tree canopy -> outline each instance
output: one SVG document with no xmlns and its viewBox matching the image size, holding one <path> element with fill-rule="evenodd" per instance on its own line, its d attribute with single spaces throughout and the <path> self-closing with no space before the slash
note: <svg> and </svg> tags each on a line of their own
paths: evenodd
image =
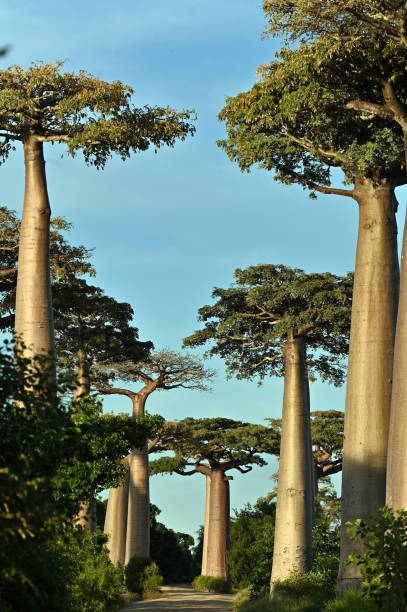
<svg viewBox="0 0 407 612">
<path fill-rule="evenodd" d="M 151 107 L 136 108 L 131 105 L 132 88 L 118 81 L 107 83 L 82 70 L 78 72 L 61 72 L 64 61 L 53 63 L 34 62 L 26 71 L 21 66 L 13 65 L 0 73 L 0 135 L 5 138 L 0 147 L 0 158 L 3 162 L 9 155 L 14 141 L 23 141 L 30 136 L 39 142 L 55 142 L 66 143 L 69 154 L 73 156 L 82 149 L 86 163 L 102 168 L 113 152 L 125 160 L 133 152 L 146 150 L 151 145 L 157 148 L 163 145 L 172 146 L 177 138 L 183 139 L 195 131 L 189 121 L 194 115 L 192 111 L 177 112 L 169 108 Z"/>
<path fill-rule="evenodd" d="M 287 334 L 291 331 L 306 338 L 307 358 L 306 364 L 310 377 L 318 375 L 337 384 L 342 384 L 344 373 L 344 358 L 347 354 L 353 279 L 351 274 L 341 277 L 326 273 L 306 274 L 303 270 L 290 268 L 280 265 L 263 264 L 235 271 L 235 282 L 227 289 L 216 288 L 211 295 L 217 300 L 215 304 L 199 308 L 199 319 L 206 325 L 184 340 L 185 346 L 199 346 L 208 342 L 212 344 L 206 353 L 210 356 L 218 355 L 225 359 L 228 373 L 240 379 L 263 378 L 269 375 L 284 376 L 284 349 L 287 339 Z"/>
<path fill-rule="evenodd" d="M 249 472 L 254 464 L 261 466 L 267 465 L 262 453 L 279 454 L 279 435 L 276 429 L 254 424 L 220 417 L 214 418 L 195 419 L 190 417 L 180 421 L 170 422 L 165 424 L 163 432 L 163 443 L 157 446 L 157 451 L 172 451 L 175 456 L 161 457 L 149 463 L 151 473 L 173 472 L 183 475 L 191 475 L 195 473 L 209 474 L 212 469 L 227 471 L 235 468 L 242 473 Z"/>
<path fill-rule="evenodd" d="M 100 394 L 115 394 L 134 395 L 137 391 L 119 388 L 120 381 L 131 385 L 141 383 L 146 390 L 170 390 L 176 388 L 184 388 L 204 391 L 209 389 L 208 384 L 215 374 L 213 369 L 205 368 L 202 360 L 188 353 L 178 352 L 167 349 L 151 352 L 147 359 L 136 362 L 128 360 L 120 361 L 112 361 L 102 365 L 95 370 L 95 386 Z"/>
<path fill-rule="evenodd" d="M 403 151 L 403 136 L 401 128 L 393 122 L 393 112 L 369 113 L 365 116 L 350 110 L 352 102 L 367 100 L 374 108 L 383 105 L 383 91 L 386 74 L 385 66 L 367 63 L 364 50 L 339 52 L 327 38 L 294 50 L 283 49 L 276 60 L 260 69 L 261 78 L 249 91 L 227 99 L 226 105 L 219 115 L 220 119 L 226 121 L 227 139 L 218 142 L 232 161 L 238 161 L 241 170 L 249 170 L 254 163 L 268 170 L 274 170 L 274 178 L 285 184 L 297 183 L 310 190 L 312 196 L 316 191 L 354 197 L 352 189 L 339 188 L 331 185 L 330 168 L 339 168 L 343 171 L 345 184 L 354 183 L 356 179 L 389 180 L 395 186 L 405 183 Z M 395 54 L 393 61 L 400 63 L 401 57 Z"/>
</svg>

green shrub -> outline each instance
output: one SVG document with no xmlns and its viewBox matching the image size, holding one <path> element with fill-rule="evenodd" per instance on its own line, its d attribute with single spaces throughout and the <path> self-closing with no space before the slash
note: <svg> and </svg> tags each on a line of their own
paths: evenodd
<svg viewBox="0 0 407 612">
<path fill-rule="evenodd" d="M 230 533 L 230 548 L 228 552 L 228 561 L 231 579 L 233 586 L 240 589 L 249 588 L 254 596 L 267 595 L 269 585 L 272 563 L 274 536 L 275 510 L 275 502 L 266 500 L 260 500 L 253 506 L 247 504 L 241 511 L 235 512 L 235 516 L 231 518 Z"/>
<path fill-rule="evenodd" d="M 95 547 L 92 541 L 92 536 L 85 530 L 77 528 L 61 545 L 65 547 L 65 552 L 70 560 L 71 567 L 74 568 L 74 573 L 71 577 L 68 594 L 68 600 L 63 609 L 78 612 L 113 612 L 123 605 L 126 599 L 126 590 L 124 584 L 123 568 L 120 566 L 116 567 L 110 562 L 107 550 L 103 548 Z"/>
<path fill-rule="evenodd" d="M 236 612 L 237 611 L 241 609 L 242 605 L 250 601 L 251 599 L 251 593 L 249 588 L 239 590 L 235 597 L 233 603 L 233 608 Z"/>
<path fill-rule="evenodd" d="M 163 583 L 163 578 L 157 565 L 155 562 L 150 562 L 145 568 L 143 574 L 143 581 L 142 596 L 145 597 L 153 593 L 157 592 L 159 588 Z"/>
<path fill-rule="evenodd" d="M 335 592 L 332 588 L 329 581 L 324 573 L 311 572 L 304 574 L 294 574 L 286 580 L 275 583 L 275 588 L 277 592 L 288 596 L 294 599 L 305 596 L 310 596 L 314 599 L 322 602 L 326 602 L 334 596 Z"/>
<path fill-rule="evenodd" d="M 372 525 L 361 519 L 349 524 L 348 533 L 351 538 L 359 537 L 365 540 L 368 551 L 361 555 L 350 555 L 346 564 L 352 563 L 359 566 L 363 577 L 362 592 L 365 599 L 373 604 L 379 612 L 391 610 L 397 612 L 407 610 L 407 511 L 401 510 L 394 511 L 389 508 L 385 507 L 379 510 L 381 515 L 379 522 Z"/>
<path fill-rule="evenodd" d="M 209 592 L 214 593 L 224 593 L 228 591 L 227 585 L 226 584 L 222 577 L 214 577 L 210 576 L 200 575 L 194 579 L 192 585 L 194 589 L 201 591 Z"/>
<path fill-rule="evenodd" d="M 126 585 L 129 590 L 144 597 L 157 591 L 159 586 L 163 583 L 163 578 L 156 563 L 146 558 L 134 556 L 125 568 L 125 575 Z"/>
<path fill-rule="evenodd" d="M 324 610 L 324 612 L 367 612 L 371 610 L 371 608 L 363 598 L 361 591 L 356 591 L 350 590 L 344 594 L 340 599 L 329 601 Z"/>
<path fill-rule="evenodd" d="M 312 596 L 304 596 L 296 599 L 290 599 L 274 600 L 262 599 L 250 601 L 242 604 L 238 609 L 239 612 L 321 612 L 322 608 L 320 603 L 314 600 Z"/>
</svg>

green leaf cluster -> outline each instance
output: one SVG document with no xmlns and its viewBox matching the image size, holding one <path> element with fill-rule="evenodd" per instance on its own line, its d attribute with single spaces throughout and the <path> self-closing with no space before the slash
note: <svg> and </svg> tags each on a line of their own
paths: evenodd
<svg viewBox="0 0 407 612">
<path fill-rule="evenodd" d="M 96 491 L 118 484 L 122 475 L 121 460 L 135 444 L 142 445 L 152 432 L 154 419 L 147 418 L 137 424 L 127 417 L 101 415 L 100 407 L 88 398 L 73 407 L 57 399 L 63 390 L 50 384 L 46 364 L 41 357 L 32 361 L 9 349 L 0 353 L 0 433 L 2 442 L 0 446 L 0 600 L 10 604 L 12 609 L 42 610 L 62 609 L 71 610 L 60 601 L 67 597 L 65 575 L 69 561 L 60 542 L 61 530 L 68 529 L 82 502 Z"/>
<path fill-rule="evenodd" d="M 0 73 L 0 134 L 5 137 L 0 149 L 0 158 L 4 161 L 11 149 L 10 142 L 32 138 L 41 142 L 65 142 L 70 155 L 74 156 L 81 149 L 86 162 L 102 169 L 113 153 L 118 155 L 124 160 L 133 152 L 147 150 L 151 144 L 156 148 L 165 145 L 173 146 L 177 138 L 183 139 L 195 130 L 189 121 L 195 117 L 193 111 L 184 110 L 179 112 L 169 108 L 151 107 L 136 108 L 131 104 L 132 88 L 118 81 L 110 83 L 101 80 L 82 70 L 76 73 L 62 71 L 64 61 L 53 63 L 34 62 L 26 71 L 21 66 L 13 65 Z"/>
<path fill-rule="evenodd" d="M 284 376 L 284 348 L 290 335 L 300 335 L 305 338 L 306 350 L 306 363 L 309 376 L 319 376 L 336 384 L 342 384 L 344 373 L 344 359 L 348 350 L 353 279 L 352 273 L 342 277 L 327 273 L 307 274 L 302 270 L 279 265 L 264 264 L 235 271 L 235 283 L 228 289 L 215 288 L 212 295 L 217 301 L 214 305 L 208 305 L 199 309 L 199 320 L 205 323 L 205 327 L 183 340 L 186 346 L 200 346 L 210 341 L 211 346 L 207 352 L 208 356 L 217 355 L 225 359 L 228 373 L 242 379 L 263 378 L 268 375 Z"/>
<path fill-rule="evenodd" d="M 359 537 L 363 539 L 368 551 L 360 555 L 352 554 L 345 563 L 359 565 L 363 576 L 362 589 L 364 597 L 369 603 L 373 604 L 373 609 L 382 612 L 389 610 L 401 612 L 407 609 L 407 511 L 402 509 L 395 511 L 387 507 L 380 509 L 380 520 L 374 524 L 361 519 L 348 524 L 348 534 L 352 539 Z"/>
<path fill-rule="evenodd" d="M 338 168 L 343 171 L 345 185 L 368 177 L 374 181 L 389 180 L 395 185 L 405 184 L 402 129 L 394 122 L 392 113 L 366 114 L 349 110 L 346 106 L 352 100 L 362 98 L 377 106 L 383 103 L 383 83 L 389 75 L 388 64 L 393 61 L 391 73 L 398 75 L 397 93 L 400 99 L 406 99 L 407 83 L 400 47 L 388 46 L 385 51 L 390 57 L 383 60 L 383 46 L 367 40 L 365 45 L 343 44 L 324 37 L 294 50 L 286 48 L 281 50 L 277 59 L 259 70 L 259 80 L 250 91 L 228 98 L 219 118 L 226 122 L 227 139 L 218 142 L 232 160 L 237 162 L 242 170 L 249 170 L 255 163 L 268 170 L 273 170 L 275 179 L 286 184 L 296 183 L 310 190 L 311 196 L 317 191 L 351 196 L 351 191 L 331 187 L 331 168 Z"/>
<path fill-rule="evenodd" d="M 278 454 L 279 450 L 279 436 L 277 432 L 265 426 L 242 422 L 220 417 L 214 418 L 195 419 L 190 417 L 180 421 L 166 423 L 162 433 L 163 441 L 157 448 L 158 452 L 172 451 L 176 457 L 163 457 L 150 462 L 150 472 L 154 474 L 167 472 L 187 475 L 206 469 L 220 469 L 225 472 L 231 469 L 237 469 L 242 472 L 251 470 L 251 465 L 265 466 L 266 462 L 262 456 L 263 453 Z"/>
</svg>

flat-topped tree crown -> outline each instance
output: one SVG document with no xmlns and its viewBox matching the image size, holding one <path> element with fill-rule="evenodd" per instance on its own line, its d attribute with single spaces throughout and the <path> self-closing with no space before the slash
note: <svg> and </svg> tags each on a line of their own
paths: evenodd
<svg viewBox="0 0 407 612">
<path fill-rule="evenodd" d="M 300 38 L 308 39 L 323 34 L 327 34 L 333 37 L 347 40 L 351 34 L 356 39 L 367 33 L 400 42 L 407 47 L 407 8 L 404 0 L 326 0 L 322 3 L 318 0 L 292 0 L 288 2 L 284 0 L 263 0 L 263 7 L 268 23 L 266 34 L 285 36 L 289 40 L 294 41 Z"/>
<path fill-rule="evenodd" d="M 288 341 L 296 337 L 303 337 L 306 345 L 306 362 L 309 376 L 319 376 L 337 384 L 342 383 L 344 365 L 343 360 L 347 353 L 353 278 L 352 274 L 342 277 L 327 273 L 306 274 L 303 270 L 268 264 L 235 271 L 235 283 L 228 289 L 216 288 L 212 295 L 217 300 L 214 305 L 201 307 L 198 319 L 205 323 L 205 327 L 183 340 L 186 346 L 197 346 L 213 342 L 207 353 L 225 358 L 228 373 L 239 378 L 252 378 L 257 376 L 261 379 L 268 375 L 284 376 L 284 349 Z"/>
<path fill-rule="evenodd" d="M 157 444 L 152 451 L 174 451 L 174 457 L 163 457 L 150 462 L 151 473 L 173 472 L 183 475 L 188 475 L 199 472 L 204 474 L 213 469 L 225 472 L 234 469 L 243 472 L 252 470 L 252 465 L 265 466 L 266 462 L 262 454 L 266 453 L 278 455 L 279 451 L 280 438 L 278 428 L 243 422 L 221 417 L 197 419 L 189 417 L 181 421 L 169 422 L 165 423 L 162 430 L 157 437 Z"/>
<path fill-rule="evenodd" d="M 101 288 L 90 285 L 83 279 L 72 279 L 71 282 L 59 283 L 56 287 L 54 302 L 56 337 L 57 344 L 62 351 L 69 353 L 75 353 L 79 350 L 84 350 L 88 357 L 101 363 L 118 358 L 139 360 L 146 358 L 152 346 L 152 342 L 141 342 L 138 338 L 138 330 L 131 325 L 134 313 L 129 303 L 120 302 L 105 294 Z"/>
<path fill-rule="evenodd" d="M 136 108 L 131 105 L 132 88 L 118 81 L 110 83 L 103 81 L 84 71 L 62 73 L 63 61 L 52 63 L 34 62 L 27 71 L 15 64 L 0 73 L 0 134 L 5 138 L 0 150 L 3 161 L 8 155 L 11 147 L 10 141 L 17 140 L 24 142 L 31 139 L 40 142 L 65 142 L 71 156 L 81 149 L 87 163 L 102 167 L 113 152 L 125 159 L 133 152 L 147 150 L 151 144 L 157 148 L 163 145 L 173 145 L 177 137 L 182 139 L 195 130 L 187 120 L 194 118 L 191 111 L 177 112 L 169 108 L 151 107 Z"/>
<path fill-rule="evenodd" d="M 345 185 L 368 179 L 376 183 L 387 180 L 394 186 L 406 183 L 403 154 L 403 137 L 401 128 L 393 122 L 388 113 L 383 116 L 362 116 L 346 108 L 346 104 L 356 96 L 365 97 L 368 82 L 370 103 L 379 105 L 383 100 L 381 67 L 377 68 L 377 73 L 372 79 L 372 71 L 366 69 L 366 59 L 358 52 L 348 51 L 345 61 L 341 61 L 339 52 L 334 62 L 329 60 L 335 51 L 330 40 L 321 40 L 310 45 L 302 46 L 295 51 L 285 49 L 279 53 L 281 58 L 260 69 L 261 78 L 250 91 L 227 99 L 226 105 L 219 115 L 220 119 L 226 121 L 227 139 L 218 142 L 232 161 L 237 161 L 241 169 L 247 171 L 255 164 L 274 172 L 274 178 L 285 184 L 297 183 L 310 190 L 311 196 L 318 192 L 355 197 L 355 191 L 331 186 L 330 169 L 338 167 L 343 171 Z M 349 77 L 356 62 L 360 68 L 357 77 Z M 322 69 L 329 63 L 329 70 Z"/>
<path fill-rule="evenodd" d="M 49 273 L 49 223 L 51 211 L 48 195 L 43 147 L 47 142 L 64 144 L 72 157 L 82 149 L 85 163 L 102 169 L 113 153 L 125 160 L 134 152 L 147 150 L 151 145 L 156 149 L 163 145 L 173 146 L 178 138 L 183 140 L 195 130 L 189 121 L 195 117 L 193 111 L 183 110 L 179 112 L 167 107 L 134 107 L 131 102 L 132 88 L 118 81 L 110 83 L 98 79 L 84 71 L 62 73 L 63 62 L 49 63 L 36 62 L 27 71 L 19 66 L 11 66 L 0 73 L 0 139 L 0 163 L 6 159 L 16 142 L 21 142 L 24 150 L 25 172 L 25 192 L 20 241 L 16 299 L 16 337 L 24 343 L 28 353 L 45 355 L 54 361 L 54 342 L 51 291 Z"/>
</svg>

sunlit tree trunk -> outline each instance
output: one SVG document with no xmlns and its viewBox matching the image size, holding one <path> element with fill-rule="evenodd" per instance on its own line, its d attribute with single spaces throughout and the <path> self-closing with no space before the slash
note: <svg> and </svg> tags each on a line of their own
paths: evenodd
<svg viewBox="0 0 407 612">
<path fill-rule="evenodd" d="M 278 485 L 274 547 L 270 595 L 274 597 L 274 582 L 286 579 L 294 571 L 303 574 L 311 569 L 312 559 L 312 508 L 311 471 L 309 446 L 310 438 L 308 406 L 306 388 L 304 354 L 304 338 L 290 333 L 284 351 L 284 392 Z"/>
<path fill-rule="evenodd" d="M 402 252 L 400 294 L 396 333 L 393 373 L 393 383 L 389 437 L 386 488 L 386 504 L 396 510 L 402 509 L 407 510 L 407 451 L 406 447 L 407 433 L 407 217 L 406 220 L 403 239 Z"/>
<path fill-rule="evenodd" d="M 126 545 L 125 562 L 128 563 L 133 556 L 148 558 L 150 554 L 150 539 L 149 476 L 149 462 L 147 444 L 141 449 L 133 449 L 130 459 L 129 476 L 128 509 L 126 535 Z M 145 404 L 148 395 L 143 395 L 137 394 L 133 399 L 133 418 L 137 419 L 144 414 Z"/>
<path fill-rule="evenodd" d="M 78 363 L 76 384 L 72 399 L 77 400 L 85 396 L 90 394 L 90 378 L 89 365 L 85 350 L 80 348 L 77 352 Z M 96 512 L 96 504 L 94 503 L 85 503 L 81 504 L 77 518 L 77 524 L 87 529 L 93 533 L 96 531 L 96 525 L 97 521 Z"/>
<path fill-rule="evenodd" d="M 355 270 L 344 430 L 344 453 L 342 475 L 342 519 L 340 568 L 338 578 L 338 593 L 360 586 L 361 578 L 359 567 L 352 565 L 342 568 L 342 564 L 350 554 L 363 552 L 362 543 L 358 540 L 351 541 L 347 534 L 346 522 L 374 515 L 385 502 L 385 487 L 390 408 L 392 385 L 393 354 L 399 287 L 399 270 L 397 252 L 397 229 L 395 217 L 395 199 L 392 185 L 384 181 L 378 184 L 366 180 L 355 183 L 355 198 L 359 205 L 359 226 Z"/>
<path fill-rule="evenodd" d="M 82 348 L 77 351 L 78 366 L 77 369 L 76 383 L 73 395 L 74 400 L 84 396 L 89 395 L 90 391 L 90 368 L 88 359 L 85 350 Z"/>
<path fill-rule="evenodd" d="M 20 234 L 16 298 L 15 329 L 17 338 L 22 341 L 27 348 L 28 354 L 40 354 L 55 357 L 52 304 L 49 261 L 49 228 L 51 211 L 48 196 L 42 143 L 36 141 L 34 137 L 28 137 L 24 143 L 25 177 L 25 190 L 23 211 Z M 55 376 L 55 366 L 53 362 L 51 376 Z"/>
<path fill-rule="evenodd" d="M 228 481 L 225 477 L 223 470 L 212 469 L 210 481 L 210 509 L 209 514 L 207 556 L 206 575 L 216 577 L 221 577 L 226 583 L 228 580 L 229 573 L 228 571 L 227 558 L 229 511 Z"/>
<path fill-rule="evenodd" d="M 210 476 L 206 474 L 206 491 L 205 514 L 204 525 L 203 540 L 202 563 L 201 574 L 206 576 L 207 568 L 208 546 L 209 517 L 210 507 Z"/>
<path fill-rule="evenodd" d="M 77 400 L 81 397 L 89 394 L 90 390 L 89 372 L 85 369 L 86 357 L 84 350 L 78 350 L 78 364 L 76 384 L 72 399 Z M 96 506 L 88 503 L 82 503 L 79 510 L 76 520 L 77 524 L 84 528 L 86 528 L 92 532 L 96 530 Z"/>
<path fill-rule="evenodd" d="M 104 529 L 105 534 L 109 536 L 106 546 L 109 551 L 109 555 L 111 562 L 115 564 L 119 562 L 125 561 L 126 539 L 128 500 L 129 479 L 127 473 L 125 485 L 119 487 L 110 489 L 106 513 Z M 129 467 L 130 455 L 123 461 L 127 470 Z"/>
</svg>

